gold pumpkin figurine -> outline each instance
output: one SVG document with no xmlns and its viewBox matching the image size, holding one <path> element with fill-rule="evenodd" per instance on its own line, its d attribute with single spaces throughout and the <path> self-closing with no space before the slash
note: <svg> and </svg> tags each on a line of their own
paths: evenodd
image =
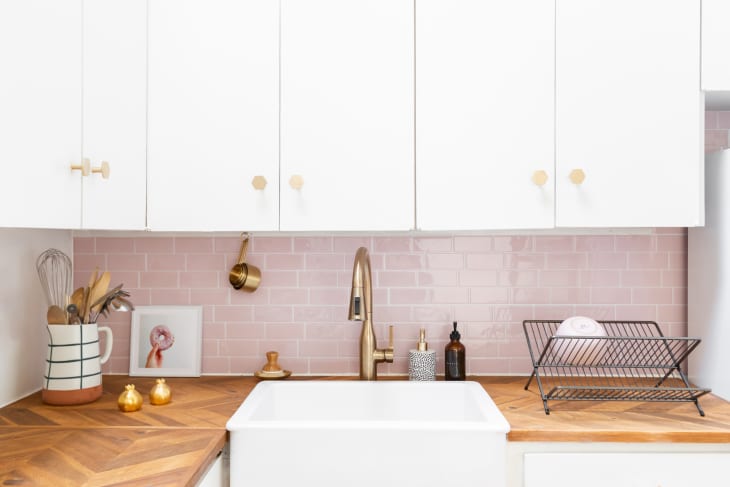
<svg viewBox="0 0 730 487">
<path fill-rule="evenodd" d="M 154 405 L 163 405 L 169 403 L 171 400 L 171 392 L 170 388 L 166 383 L 164 378 L 160 378 L 156 380 L 156 384 L 152 388 L 149 395 L 150 399 L 150 403 Z"/>
<path fill-rule="evenodd" d="M 132 384 L 125 385 L 125 390 L 120 395 L 118 399 L 118 406 L 121 411 L 126 412 L 131 412 L 139 410 L 142 406 L 142 397 L 140 393 L 135 390 L 135 386 Z"/>
</svg>

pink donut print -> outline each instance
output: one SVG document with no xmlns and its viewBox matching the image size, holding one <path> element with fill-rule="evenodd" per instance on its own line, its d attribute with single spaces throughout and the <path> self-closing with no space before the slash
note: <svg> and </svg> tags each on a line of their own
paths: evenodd
<svg viewBox="0 0 730 487">
<path fill-rule="evenodd" d="M 174 336 L 168 327 L 164 325 L 158 325 L 153 328 L 150 333 L 150 342 L 153 347 L 156 343 L 160 351 L 163 351 L 168 349 L 173 345 L 174 341 Z"/>
</svg>

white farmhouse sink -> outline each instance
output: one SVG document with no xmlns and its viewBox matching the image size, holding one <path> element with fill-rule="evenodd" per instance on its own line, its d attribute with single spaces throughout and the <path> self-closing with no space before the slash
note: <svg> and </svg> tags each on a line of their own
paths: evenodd
<svg viewBox="0 0 730 487">
<path fill-rule="evenodd" d="M 507 422 L 483 388 L 477 382 L 340 381 L 260 382 L 226 424 L 231 436 L 231 486 L 386 486 L 505 486 Z"/>
</svg>

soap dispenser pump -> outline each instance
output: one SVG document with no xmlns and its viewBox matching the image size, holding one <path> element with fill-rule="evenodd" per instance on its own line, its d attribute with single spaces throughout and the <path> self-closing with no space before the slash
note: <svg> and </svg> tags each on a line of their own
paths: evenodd
<svg viewBox="0 0 730 487">
<path fill-rule="evenodd" d="M 425 329 L 421 328 L 417 345 L 417 349 L 409 351 L 409 380 L 418 381 L 435 381 L 436 357 L 435 351 L 428 349 L 428 345 L 425 339 Z"/>
<path fill-rule="evenodd" d="M 453 330 L 450 335 L 450 341 L 445 348 L 445 380 L 449 381 L 466 380 L 465 365 L 465 347 L 460 341 L 460 334 L 457 330 L 457 322 L 453 321 Z"/>
</svg>

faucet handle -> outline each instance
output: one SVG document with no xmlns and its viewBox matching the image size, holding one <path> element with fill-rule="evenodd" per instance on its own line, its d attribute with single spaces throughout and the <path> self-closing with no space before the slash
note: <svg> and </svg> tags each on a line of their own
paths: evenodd
<svg viewBox="0 0 730 487">
<path fill-rule="evenodd" d="M 394 359 L 394 344 L 393 325 L 389 325 L 389 339 L 388 348 L 384 350 L 384 357 L 385 361 L 389 363 L 393 363 Z"/>
</svg>

